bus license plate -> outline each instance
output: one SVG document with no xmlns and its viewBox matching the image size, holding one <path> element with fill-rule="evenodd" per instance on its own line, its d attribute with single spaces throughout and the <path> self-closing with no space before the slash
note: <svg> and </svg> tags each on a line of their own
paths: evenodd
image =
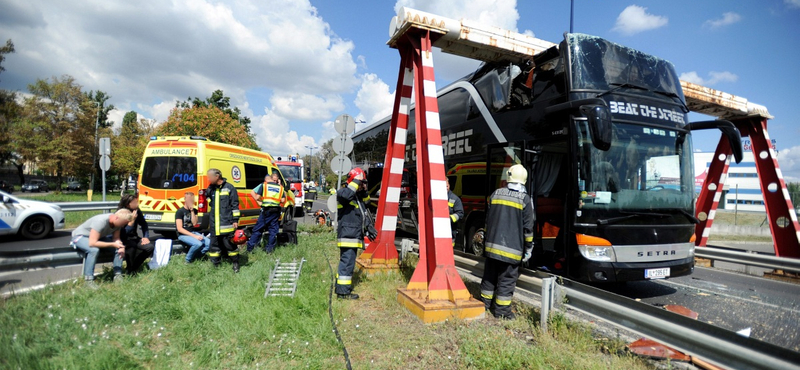
<svg viewBox="0 0 800 370">
<path fill-rule="evenodd" d="M 147 212 L 144 216 L 145 220 L 158 221 L 160 221 L 162 218 L 162 214 L 147 214 Z"/>
<path fill-rule="evenodd" d="M 645 279 L 662 279 L 670 276 L 670 268 L 659 268 L 655 269 L 645 269 Z"/>
</svg>

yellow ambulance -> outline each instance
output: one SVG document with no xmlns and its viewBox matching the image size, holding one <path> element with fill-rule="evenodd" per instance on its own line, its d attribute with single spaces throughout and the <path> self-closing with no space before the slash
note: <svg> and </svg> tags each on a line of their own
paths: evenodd
<svg viewBox="0 0 800 370">
<path fill-rule="evenodd" d="M 138 188 L 139 196 L 139 208 L 147 221 L 150 228 L 170 238 L 176 235 L 175 213 L 182 205 L 185 192 L 194 192 L 200 219 L 200 229 L 208 229 L 209 217 L 205 191 L 209 185 L 206 173 L 210 168 L 218 168 L 222 173 L 224 178 L 237 189 L 241 214 L 239 226 L 252 226 L 256 223 L 261 207 L 250 195 L 251 190 L 264 181 L 264 177 L 273 171 L 280 171 L 269 154 L 246 148 L 211 141 L 199 136 L 168 136 L 164 137 L 152 137 L 145 150 L 139 172 Z M 293 218 L 294 194 L 290 191 L 286 191 L 287 197 L 281 213 L 281 224 Z M 281 179 L 284 188 L 289 188 L 282 174 Z"/>
</svg>

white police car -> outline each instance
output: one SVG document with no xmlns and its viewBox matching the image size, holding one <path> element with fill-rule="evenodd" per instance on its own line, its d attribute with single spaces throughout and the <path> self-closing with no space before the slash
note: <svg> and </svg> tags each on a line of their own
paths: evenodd
<svg viewBox="0 0 800 370">
<path fill-rule="evenodd" d="M 0 191 L 0 195 L 2 202 L 0 202 L 0 235 L 19 234 L 28 239 L 40 239 L 48 235 L 55 229 L 59 229 L 64 227 L 65 219 L 64 213 L 59 206 L 39 201 L 35 201 L 17 198 L 5 192 Z"/>
</svg>

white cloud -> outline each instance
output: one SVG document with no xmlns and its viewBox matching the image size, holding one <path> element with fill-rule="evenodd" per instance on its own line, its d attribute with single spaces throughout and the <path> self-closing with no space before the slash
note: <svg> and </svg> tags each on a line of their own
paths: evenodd
<svg viewBox="0 0 800 370">
<path fill-rule="evenodd" d="M 796 182 L 800 181 L 800 146 L 795 146 L 790 148 L 779 150 L 777 154 L 777 159 L 782 172 L 786 181 L 789 182 Z"/>
<path fill-rule="evenodd" d="M 701 78 L 695 70 L 690 72 L 686 72 L 681 74 L 679 78 L 682 80 L 700 85 L 707 86 L 711 86 L 721 82 L 735 82 L 739 79 L 737 75 L 727 71 L 720 72 L 712 71 L 708 73 L 708 79 Z"/>
<path fill-rule="evenodd" d="M 296 153 L 301 155 L 307 151 L 306 146 L 315 146 L 316 142 L 313 137 L 305 135 L 300 136 L 296 131 L 290 129 L 289 120 L 274 113 L 274 111 L 267 109 L 265 115 L 254 117 L 252 125 L 253 130 L 256 134 L 256 141 L 262 150 L 274 156 L 282 156 Z"/>
<path fill-rule="evenodd" d="M 633 35 L 641 32 L 659 28 L 667 25 L 668 21 L 668 17 L 650 14 L 646 12 L 647 8 L 636 5 L 630 5 L 623 10 L 618 17 L 615 25 L 612 31 L 616 31 L 627 36 Z"/>
<path fill-rule="evenodd" d="M 357 94 L 354 102 L 356 106 L 360 111 L 360 117 L 367 124 L 371 124 L 391 114 L 394 102 L 394 93 L 389 93 L 389 86 L 374 74 L 369 73 L 362 76 L 361 86 Z"/>
<path fill-rule="evenodd" d="M 318 121 L 329 118 L 336 112 L 345 108 L 341 95 L 332 94 L 324 96 L 295 92 L 277 91 L 270 99 L 274 113 L 280 116 L 291 120 Z"/>
<path fill-rule="evenodd" d="M 173 107 L 175 99 L 183 100 L 190 96 L 206 97 L 215 89 L 222 89 L 237 107 L 246 104 L 244 92 L 256 88 L 263 88 L 324 96 L 323 101 L 331 101 L 330 95 L 352 92 L 359 82 L 356 76 L 357 66 L 352 57 L 353 43 L 337 37 L 308 0 L 278 0 L 267 2 L 248 0 L 225 1 L 195 0 L 115 2 L 69 4 L 34 0 L 5 0 L 0 17 L 0 33 L 13 40 L 18 52 L 4 62 L 3 87 L 20 91 L 37 78 L 70 74 L 88 90 L 104 90 L 113 97 L 112 103 L 119 107 L 132 107 L 160 120 L 169 112 L 159 108 L 163 102 Z"/>
<path fill-rule="evenodd" d="M 724 12 L 721 18 L 708 20 L 704 22 L 704 25 L 713 29 L 718 28 L 729 25 L 739 22 L 743 18 L 739 14 L 732 12 Z"/>
<path fill-rule="evenodd" d="M 800 8 L 800 0 L 784 0 L 784 3 L 790 8 Z"/>
</svg>

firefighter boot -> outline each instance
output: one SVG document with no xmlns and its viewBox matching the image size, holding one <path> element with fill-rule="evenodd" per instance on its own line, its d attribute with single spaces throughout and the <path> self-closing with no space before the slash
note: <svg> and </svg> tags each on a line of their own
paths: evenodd
<svg viewBox="0 0 800 370">
<path fill-rule="evenodd" d="M 239 273 L 240 269 L 239 263 L 240 262 L 237 261 L 233 262 L 233 269 L 234 273 Z"/>
<path fill-rule="evenodd" d="M 221 262 L 221 258 L 219 257 L 210 257 L 210 259 L 214 267 L 217 268 L 219 267 Z"/>
</svg>

